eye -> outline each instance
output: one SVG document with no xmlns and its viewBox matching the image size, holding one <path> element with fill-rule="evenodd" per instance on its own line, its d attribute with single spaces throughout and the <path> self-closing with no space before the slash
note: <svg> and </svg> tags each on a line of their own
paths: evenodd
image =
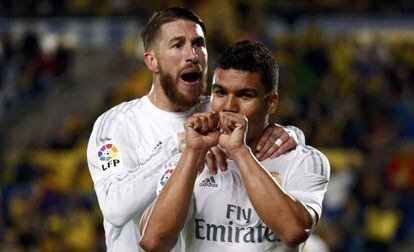
<svg viewBox="0 0 414 252">
<path fill-rule="evenodd" d="M 198 47 L 204 47 L 205 46 L 205 42 L 204 39 L 196 39 L 198 40 L 194 41 L 194 45 Z"/>
<path fill-rule="evenodd" d="M 216 90 L 215 89 L 214 94 L 218 97 L 222 97 L 226 95 L 225 91 L 220 89 Z"/>
<path fill-rule="evenodd" d="M 172 48 L 177 48 L 177 49 L 181 48 L 181 43 L 176 43 L 172 45 Z"/>
<path fill-rule="evenodd" d="M 243 99 L 251 99 L 255 97 L 253 94 L 249 93 L 242 93 L 241 96 Z"/>
</svg>

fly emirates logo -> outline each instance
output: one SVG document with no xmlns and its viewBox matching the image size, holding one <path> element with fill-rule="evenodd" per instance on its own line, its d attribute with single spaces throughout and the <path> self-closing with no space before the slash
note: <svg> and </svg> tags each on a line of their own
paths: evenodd
<svg viewBox="0 0 414 252">
<path fill-rule="evenodd" d="M 228 222 L 218 224 L 208 223 L 203 219 L 195 218 L 195 238 L 199 240 L 205 240 L 219 242 L 242 243 L 252 243 L 273 242 L 280 241 L 268 227 L 260 221 L 258 225 L 253 226 L 249 225 L 251 221 L 252 208 L 248 208 L 246 209 L 236 205 L 228 204 L 227 205 L 225 216 Z M 242 224 L 234 224 L 233 220 L 237 220 L 237 222 Z M 246 225 L 242 225 L 244 221 Z"/>
</svg>

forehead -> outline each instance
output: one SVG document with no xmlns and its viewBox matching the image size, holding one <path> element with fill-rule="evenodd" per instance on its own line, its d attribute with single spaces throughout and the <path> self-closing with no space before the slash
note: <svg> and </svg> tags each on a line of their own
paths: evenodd
<svg viewBox="0 0 414 252">
<path fill-rule="evenodd" d="M 179 37 L 187 37 L 191 39 L 195 38 L 196 37 L 204 37 L 204 33 L 200 25 L 192 21 L 180 19 L 174 21 L 166 23 L 161 26 L 160 33 L 161 39 L 167 41 L 174 38 Z"/>
<path fill-rule="evenodd" d="M 230 90 L 237 90 L 249 88 L 250 89 L 255 89 L 259 91 L 264 91 L 264 88 L 261 82 L 260 74 L 258 72 L 254 72 L 232 69 L 228 69 L 224 70 L 224 69 L 217 68 L 214 73 L 213 80 L 213 85 L 218 84 Z"/>
</svg>

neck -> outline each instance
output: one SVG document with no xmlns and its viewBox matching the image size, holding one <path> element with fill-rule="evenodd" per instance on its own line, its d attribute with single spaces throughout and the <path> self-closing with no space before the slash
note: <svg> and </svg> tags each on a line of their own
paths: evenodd
<svg viewBox="0 0 414 252">
<path fill-rule="evenodd" d="M 256 154 L 257 152 L 256 147 L 259 141 L 260 137 L 260 136 L 258 137 L 254 140 L 253 141 L 249 141 L 249 143 L 247 144 L 250 148 L 253 154 Z"/>
<path fill-rule="evenodd" d="M 172 102 L 166 95 L 160 84 L 154 78 L 154 82 L 148 94 L 149 100 L 158 108 L 165 111 L 170 112 L 182 112 L 187 110 L 191 108 L 180 106 Z"/>
</svg>

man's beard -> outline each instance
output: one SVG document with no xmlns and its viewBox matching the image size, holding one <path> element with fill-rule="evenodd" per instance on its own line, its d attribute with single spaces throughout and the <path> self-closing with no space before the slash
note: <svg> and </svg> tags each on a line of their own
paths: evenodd
<svg viewBox="0 0 414 252">
<path fill-rule="evenodd" d="M 206 91 L 206 77 L 203 73 L 199 80 L 199 87 L 193 89 L 194 91 L 191 95 L 187 95 L 180 93 L 177 87 L 178 79 L 174 80 L 171 74 L 166 73 L 160 68 L 160 81 L 164 92 L 171 102 L 181 107 L 190 108 L 200 103 L 202 98 Z"/>
</svg>

